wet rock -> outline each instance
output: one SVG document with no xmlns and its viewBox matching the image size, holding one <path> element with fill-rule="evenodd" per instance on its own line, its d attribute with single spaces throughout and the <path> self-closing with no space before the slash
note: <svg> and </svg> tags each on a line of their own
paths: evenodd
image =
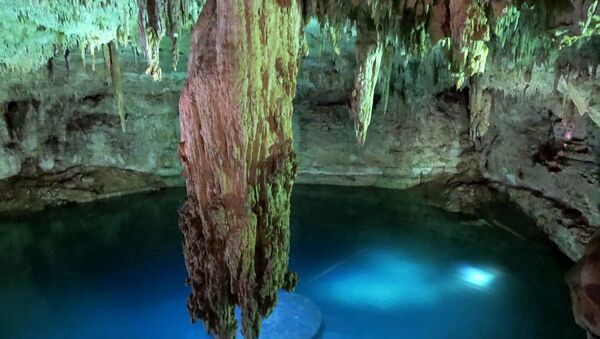
<svg viewBox="0 0 600 339">
<path fill-rule="evenodd" d="M 454 90 L 436 92 L 437 86 L 431 85 L 430 91 L 423 95 L 423 100 L 407 101 L 396 85 L 392 85 L 386 114 L 383 100 L 378 101 L 373 109 L 369 132 L 364 146 L 357 146 L 352 120 L 348 118 L 351 109 L 347 98 L 353 90 L 356 65 L 354 49 L 354 38 L 340 41 L 339 54 L 335 53 L 332 46 L 326 43 L 322 45 L 319 38 L 321 31 L 313 25 L 308 25 L 308 43 L 311 53 L 304 59 L 299 76 L 297 94 L 294 105 L 294 142 L 299 158 L 299 183 L 375 186 L 393 188 L 409 188 L 437 178 L 450 176 L 459 172 L 458 165 L 462 161 L 464 133 L 468 131 L 468 112 L 464 95 Z M 375 98 L 383 96 L 379 86 L 375 92 Z M 419 84 L 413 88 L 416 92 L 423 93 Z M 391 83 L 399 81 L 394 74 Z M 345 68 L 338 71 L 340 65 Z"/>
<path fill-rule="evenodd" d="M 537 221 L 538 226 L 545 231 L 564 253 L 575 261 L 583 255 L 583 250 L 593 234 L 600 228 L 600 159 L 598 148 L 600 130 L 589 116 L 573 115 L 563 104 L 561 99 L 552 93 L 552 72 L 538 68 L 533 71 L 531 83 L 537 90 L 526 90 L 520 94 L 506 89 L 516 88 L 520 82 L 516 76 L 501 78 L 490 75 L 483 85 L 497 94 L 490 115 L 490 130 L 478 142 L 479 153 L 478 162 L 484 178 L 492 183 L 495 188 L 508 194 L 512 200 Z"/>
<path fill-rule="evenodd" d="M 486 204 L 498 199 L 497 193 L 485 185 L 479 184 L 463 184 L 455 187 L 446 188 L 443 197 L 444 203 L 442 206 L 445 210 L 476 215 L 482 205 Z"/>
<path fill-rule="evenodd" d="M 599 178 L 600 130 L 593 121 L 598 103 L 594 96 L 599 89 L 597 74 L 588 62 L 597 62 L 596 48 L 583 54 L 573 50 L 560 60 L 557 68 L 535 65 L 522 72 L 510 65 L 488 62 L 485 74 L 459 91 L 445 64 L 436 58 L 419 61 L 404 56 L 396 64 L 387 86 L 377 85 L 374 91 L 369 133 L 364 147 L 357 147 L 349 109 L 357 68 L 355 38 L 337 30 L 337 39 L 326 38 L 318 25 L 308 24 L 306 38 L 310 53 L 302 62 L 294 105 L 294 146 L 298 153 L 300 182 L 406 188 L 436 180 L 451 184 L 445 188 L 446 208 L 471 212 L 479 199 L 497 198 L 496 192 L 480 194 L 472 183 L 491 184 L 495 190 L 505 193 L 528 213 L 571 258 L 578 259 L 594 231 L 600 227 L 600 201 Z M 43 193 L 50 187 L 70 190 L 61 197 L 81 201 L 89 198 L 85 190 L 98 191 L 101 183 L 84 181 L 80 200 L 72 185 L 49 181 L 69 169 L 100 168 L 110 174 L 113 170 L 139 174 L 139 183 L 159 181 L 162 185 L 183 184 L 179 176 L 182 169 L 176 155 L 179 131 L 177 103 L 186 73 L 170 71 L 170 50 L 163 51 L 162 82 L 156 83 L 144 73 L 144 60 L 128 49 L 120 51 L 123 74 L 127 133 L 121 133 L 112 90 L 106 85 L 107 75 L 97 66 L 95 72 L 84 68 L 78 53 L 70 53 L 68 66 L 61 58 L 53 58 L 51 79 L 45 72 L 32 73 L 6 72 L 0 85 L 0 176 L 8 200 L 0 199 L 0 205 L 16 207 L 8 201 L 26 190 L 10 186 L 37 179 L 38 184 L 25 185 L 31 199 L 44 199 L 22 205 L 40 207 L 59 195 Z M 466 0 L 432 1 L 429 30 L 435 41 L 451 34 L 459 39 L 469 13 Z M 580 19 L 591 1 L 585 0 L 574 5 L 575 12 L 555 19 L 560 26 L 573 26 L 575 16 Z M 491 1 L 491 9 L 496 16 L 504 11 L 509 1 Z M 412 9 L 423 14 L 422 3 L 406 2 L 404 10 Z M 387 113 L 384 102 L 385 90 L 379 87 L 389 87 L 390 95 Z M 119 190 L 116 180 L 105 188 L 115 195 Z M 188 36 L 180 36 L 179 43 L 185 53 Z M 335 8 L 323 7 L 328 16 L 335 15 Z M 125 183 L 121 191 L 126 192 L 132 188 Z M 349 3 L 338 14 L 347 12 Z M 318 10 L 308 5 L 307 12 Z"/>
<path fill-rule="evenodd" d="M 53 79 L 49 79 L 43 72 L 31 73 L 5 72 L 0 83 L 0 186 L 20 197 L 21 206 L 11 199 L 0 199 L 0 210 L 17 212 L 33 208 L 62 205 L 68 201 L 76 202 L 89 201 L 105 195 L 96 193 L 88 194 L 90 187 L 98 186 L 88 180 L 96 180 L 98 173 L 115 174 L 114 180 L 100 180 L 106 183 L 105 193 L 110 195 L 173 185 L 184 185 L 180 176 L 181 166 L 176 153 L 179 130 L 177 105 L 185 73 L 171 72 L 164 74 L 162 82 L 157 83 L 147 76 L 139 76 L 143 71 L 143 62 L 137 62 L 135 53 L 128 49 L 122 49 L 121 55 L 127 118 L 127 133 L 122 132 L 118 114 L 115 110 L 112 88 L 105 85 L 106 74 L 98 66 L 95 72 L 84 68 L 80 57 L 74 54 L 70 56 L 69 71 L 64 60 L 57 58 L 53 62 Z M 95 175 L 74 184 L 68 182 L 52 181 L 58 174 L 74 169 L 86 174 L 89 168 L 94 168 Z M 49 195 L 44 192 L 51 187 L 70 192 L 59 195 Z M 25 188 L 33 193 L 25 194 Z M 23 200 L 26 196 L 33 200 Z M 35 179 L 38 184 L 31 184 Z"/>
<path fill-rule="evenodd" d="M 180 214 L 180 227 L 184 235 L 184 250 L 189 285 L 193 287 L 187 303 L 193 321 L 201 320 L 208 331 L 220 338 L 234 338 L 237 326 L 234 314 L 235 306 L 241 309 L 241 329 L 245 338 L 257 338 L 263 318 L 270 314 L 277 301 L 277 290 L 286 287 L 291 288 L 294 280 L 288 271 L 290 196 L 296 174 L 297 162 L 292 146 L 292 102 L 295 90 L 300 44 L 301 14 L 298 3 L 272 0 L 248 2 L 228 0 L 209 0 L 193 32 L 188 75 L 180 101 L 181 141 L 178 149 L 186 180 L 187 200 Z"/>
<path fill-rule="evenodd" d="M 600 234 L 597 234 L 589 243 L 586 248 L 584 256 L 568 274 L 567 279 L 571 292 L 571 296 L 574 316 L 577 324 L 588 332 L 588 338 L 593 338 L 600 337 Z"/>
<path fill-rule="evenodd" d="M 17 214 L 41 210 L 48 207 L 57 207 L 75 203 L 83 203 L 121 195 L 147 191 L 158 190 L 166 186 L 173 186 L 174 184 L 151 174 L 119 169 L 110 167 L 73 167 L 61 172 L 39 174 L 32 177 L 17 176 L 0 182 L 0 214 Z"/>
</svg>

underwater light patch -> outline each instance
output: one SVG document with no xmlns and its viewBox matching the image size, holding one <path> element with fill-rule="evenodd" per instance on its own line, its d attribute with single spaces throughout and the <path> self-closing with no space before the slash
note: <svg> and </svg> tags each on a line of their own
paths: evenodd
<svg viewBox="0 0 600 339">
<path fill-rule="evenodd" d="M 458 268 L 458 277 L 463 281 L 474 287 L 481 288 L 486 288 L 490 287 L 495 280 L 498 273 L 495 270 L 482 268 L 468 265 L 465 265 Z"/>
<path fill-rule="evenodd" d="M 417 305 L 431 305 L 436 303 L 445 291 L 446 287 L 429 265 L 396 252 L 383 250 L 364 251 L 339 267 L 320 278 L 317 286 L 323 297 L 337 303 L 362 307 L 370 307 L 383 310 L 398 307 L 413 307 Z"/>
</svg>

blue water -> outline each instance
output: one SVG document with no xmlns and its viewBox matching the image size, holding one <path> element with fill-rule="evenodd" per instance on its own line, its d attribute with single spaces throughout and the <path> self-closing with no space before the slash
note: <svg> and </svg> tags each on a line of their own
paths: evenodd
<svg viewBox="0 0 600 339">
<path fill-rule="evenodd" d="M 473 218 L 448 213 L 429 207 L 416 194 L 386 190 L 299 185 L 295 187 L 292 204 L 292 243 L 290 267 L 300 274 L 301 281 L 294 295 L 282 294 L 281 304 L 264 326 L 269 338 L 284 338 L 297 329 L 318 329 L 317 338 L 454 338 L 567 339 L 584 337 L 571 318 L 568 290 L 562 278 L 570 264 L 527 220 L 505 206 L 495 206 L 485 217 L 498 220 L 521 235 L 517 236 L 500 228 L 473 222 Z M 183 283 L 186 276 L 177 221 L 177 209 L 184 194 L 183 190 L 168 190 L 164 192 L 133 196 L 81 206 L 52 210 L 25 218 L 0 220 L 0 338 L 128 338 L 208 338 L 200 324 L 191 325 L 185 306 L 188 290 Z"/>
</svg>

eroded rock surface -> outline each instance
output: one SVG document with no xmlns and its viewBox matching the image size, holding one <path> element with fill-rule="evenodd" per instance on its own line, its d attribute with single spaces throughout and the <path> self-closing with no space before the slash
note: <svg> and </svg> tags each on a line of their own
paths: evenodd
<svg viewBox="0 0 600 339">
<path fill-rule="evenodd" d="M 181 167 L 176 155 L 179 133 L 177 103 L 185 76 L 184 72 L 170 72 L 159 84 L 143 74 L 144 65 L 132 50 L 121 49 L 121 59 L 126 131 L 121 131 L 121 120 L 116 108 L 114 90 L 107 83 L 111 78 L 110 69 L 104 70 L 102 58 L 97 58 L 95 70 L 91 69 L 89 59 L 85 69 L 79 56 L 73 53 L 68 60 L 54 60 L 51 74 L 47 68 L 35 73 L 5 73 L 0 87 L 0 184 L 6 193 L 0 201 L 0 211 L 24 211 L 62 204 L 66 202 L 79 202 L 110 195 L 184 184 L 180 177 Z M 65 173 L 79 173 L 103 184 L 101 191 L 95 186 L 78 185 L 74 190 L 65 178 Z M 54 194 L 46 194 L 45 189 L 50 188 L 70 192 L 61 198 Z M 29 197 L 30 202 L 21 204 L 16 196 Z M 38 180 L 38 184 L 24 184 Z"/>
<path fill-rule="evenodd" d="M 368 185 L 392 188 L 408 188 L 434 179 L 453 176 L 462 170 L 461 160 L 468 134 L 469 117 L 467 107 L 468 93 L 443 89 L 452 82 L 449 77 L 435 85 L 431 80 L 431 88 L 423 88 L 416 80 L 412 87 L 405 83 L 425 70 L 413 69 L 413 73 L 399 68 L 390 81 L 389 101 L 384 103 L 381 86 L 375 93 L 375 101 L 369 134 L 363 147 L 356 145 L 353 121 L 348 118 L 351 107 L 349 103 L 354 87 L 354 72 L 348 71 L 357 67 L 353 39 L 341 40 L 338 55 L 329 42 L 322 43 L 321 32 L 317 26 L 310 24 L 307 30 L 307 41 L 310 52 L 303 62 L 299 78 L 294 114 L 295 142 L 299 160 L 299 183 L 310 183 L 350 185 Z M 420 96 L 428 100 L 417 100 Z M 411 88 L 402 92 L 405 86 Z"/>
<path fill-rule="evenodd" d="M 295 92 L 300 46 L 301 17 L 299 4 L 294 1 L 263 0 L 259 1 L 209 0 L 193 33 L 188 75 L 180 102 L 181 139 L 179 154 L 184 167 L 187 190 L 187 200 L 181 212 L 180 225 L 184 235 L 184 254 L 192 293 L 187 302 L 193 320 L 202 320 L 207 330 L 220 338 L 235 338 L 237 325 L 233 309 L 239 305 L 242 315 L 242 332 L 245 338 L 257 338 L 263 317 L 269 315 L 276 303 L 278 288 L 292 289 L 295 285 L 296 276 L 288 271 L 290 195 L 296 172 L 296 158 L 292 146 L 292 102 Z"/>
<path fill-rule="evenodd" d="M 395 69 L 390 81 L 389 102 L 385 113 L 382 87 L 375 90 L 370 132 L 363 148 L 356 145 L 353 124 L 349 116 L 349 98 L 354 85 L 356 62 L 353 37 L 341 38 L 335 44 L 323 37 L 319 27 L 309 25 L 306 32 L 309 55 L 302 61 L 294 107 L 294 143 L 298 154 L 300 182 L 408 188 L 431 180 L 445 185 L 451 179 L 444 205 L 451 210 L 474 211 L 479 198 L 489 197 L 490 193 L 476 191 L 490 182 L 494 188 L 511 196 L 551 237 L 574 260 L 582 255 L 584 246 L 599 224 L 598 155 L 600 151 L 598 129 L 589 113 L 580 115 L 574 104 L 565 105 L 563 92 L 573 93 L 561 84 L 554 93 L 555 70 L 537 67 L 524 76 L 518 72 L 493 67 L 488 76 L 478 78 L 477 87 L 461 91 L 449 90 L 455 82 L 447 73 L 435 71 L 428 63 L 437 63 L 435 58 L 418 63 L 408 59 Z M 0 202 L 3 211 L 18 209 L 26 210 L 171 185 L 181 185 L 181 167 L 176 155 L 178 127 L 177 101 L 186 73 L 170 71 L 168 53 L 163 59 L 163 81 L 156 83 L 144 74 L 144 58 L 124 49 L 121 53 L 127 132 L 121 132 L 112 89 L 106 85 L 107 75 L 98 58 L 95 72 L 88 63 L 85 72 L 77 55 L 70 56 L 68 73 L 64 60 L 55 60 L 52 73 L 9 74 L 3 83 L 0 126 L 0 174 L 5 193 Z M 589 111 L 599 111 L 592 94 L 598 92 L 598 78 L 591 67 L 588 79 L 576 87 L 576 101 L 586 103 Z M 102 187 L 71 184 L 61 173 L 81 173 L 103 183 Z M 186 37 L 179 39 L 183 57 L 187 54 Z M 47 193 L 49 189 L 69 194 Z"/>
<path fill-rule="evenodd" d="M 579 259 L 587 242 L 600 226 L 600 128 L 586 115 L 582 116 L 571 111 L 564 103 L 564 96 L 556 96 L 550 87 L 552 82 L 552 73 L 537 68 L 534 72 L 529 89 L 527 84 L 521 84 L 521 95 L 509 92 L 505 88 L 515 88 L 490 76 L 485 86 L 494 93 L 494 103 L 490 115 L 490 128 L 487 134 L 477 141 L 480 154 L 480 167 L 484 177 L 499 189 L 507 192 L 513 201 L 536 220 L 538 224 L 563 251 L 574 260 Z M 510 80 L 516 87 L 519 80 Z M 598 84 L 597 78 L 590 82 Z"/>
<path fill-rule="evenodd" d="M 583 257 L 569 273 L 567 277 L 567 282 L 570 286 L 572 303 L 576 322 L 583 328 L 588 331 L 588 338 L 595 338 L 600 337 L 600 233 L 592 239 L 587 246 Z"/>
</svg>

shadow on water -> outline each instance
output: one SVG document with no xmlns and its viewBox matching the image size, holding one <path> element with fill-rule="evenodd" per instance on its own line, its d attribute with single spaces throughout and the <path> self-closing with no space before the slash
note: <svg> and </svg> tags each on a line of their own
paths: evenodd
<svg viewBox="0 0 600 339">
<path fill-rule="evenodd" d="M 493 215 L 487 216 L 517 230 L 520 236 L 470 217 L 448 213 L 429 207 L 417 197 L 405 192 L 377 189 L 297 185 L 292 200 L 292 243 L 290 265 L 302 278 L 295 295 L 283 296 L 274 314 L 263 326 L 267 338 L 310 336 L 320 326 L 319 338 L 584 338 L 571 318 L 568 291 L 562 277 L 571 264 L 522 216 Z M 0 223 L 0 338 L 206 338 L 201 325 L 191 326 L 185 305 L 188 290 L 183 283 L 186 276 L 177 221 L 177 210 L 185 194 L 183 190 L 173 189 L 158 193 L 132 196 L 80 206 L 53 210 L 18 219 L 3 219 Z"/>
</svg>

